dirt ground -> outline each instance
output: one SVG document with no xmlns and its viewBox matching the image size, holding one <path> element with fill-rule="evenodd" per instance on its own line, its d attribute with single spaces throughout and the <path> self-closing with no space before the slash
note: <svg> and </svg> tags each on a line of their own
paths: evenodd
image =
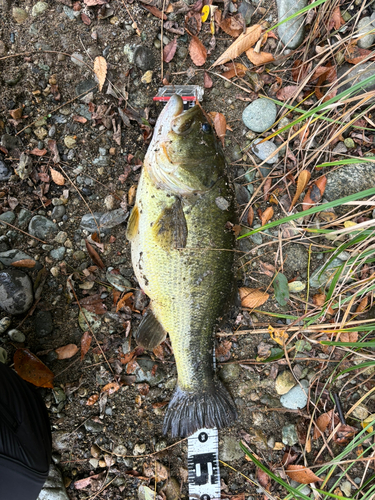
<svg viewBox="0 0 375 500">
<path fill-rule="evenodd" d="M 177 442 L 162 434 L 163 415 L 176 381 L 176 369 L 168 340 L 157 353 L 138 352 L 132 334 L 148 301 L 138 289 L 132 269 L 125 222 L 103 232 L 99 240 L 90 242 L 104 264 L 103 270 L 90 257 L 84 240 L 90 235 L 80 227 L 82 216 L 91 212 L 105 213 L 122 207 L 127 214 L 131 208 L 150 134 L 162 106 L 152 101 L 166 76 L 171 84 L 204 84 L 204 72 L 193 64 L 187 51 L 189 40 L 187 33 L 178 39 L 178 52 L 170 63 L 164 63 L 162 75 L 158 36 L 161 31 L 161 21 L 136 2 L 112 0 L 106 9 L 68 0 L 46 0 L 46 11 L 33 16 L 34 0 L 0 0 L 0 133 L 19 138 L 12 152 L 0 150 L 0 160 L 15 169 L 23 152 L 32 156 L 33 174 L 22 180 L 16 174 L 0 184 L 0 211 L 13 211 L 18 216 L 21 208 L 54 220 L 52 212 L 63 198 L 64 214 L 54 218 L 60 232 L 66 232 L 65 257 L 55 260 L 49 253 L 60 246 L 54 240 L 43 244 L 29 236 L 27 225 L 20 231 L 9 226 L 0 228 L 1 240 L 8 248 L 21 250 L 48 270 L 42 294 L 31 314 L 12 318 L 12 327 L 20 329 L 26 337 L 24 344 L 16 344 L 4 333 L 0 339 L 11 360 L 17 347 L 25 347 L 38 356 L 54 373 L 54 390 L 40 388 L 50 414 L 54 443 L 54 460 L 61 470 L 70 500 L 96 497 L 106 499 L 137 498 L 141 483 L 155 489 L 155 458 L 160 468 L 156 489 L 164 499 L 187 498 L 187 441 Z M 234 468 L 221 465 L 223 498 L 254 499 L 264 495 L 242 475 L 255 479 L 255 465 L 246 460 L 237 443 L 242 439 L 263 462 L 279 467 L 286 448 L 282 443 L 282 428 L 291 423 L 298 432 L 299 446 L 304 446 L 311 413 L 319 394 L 320 410 L 333 407 L 324 383 L 332 368 L 327 355 L 316 347 L 266 364 L 262 362 L 279 348 L 267 331 L 269 323 L 282 326 L 287 320 L 241 309 L 229 318 L 217 336 L 219 372 L 236 401 L 240 417 L 232 428 L 220 431 L 220 458 Z M 240 215 L 249 200 L 244 174 L 252 163 L 237 149 L 246 147 L 248 131 L 241 120 L 243 108 L 270 87 L 263 81 L 258 89 L 248 77 L 229 85 L 215 69 L 210 73 L 214 85 L 204 93 L 203 109 L 224 114 L 230 128 L 224 143 L 231 176 L 247 193 L 238 196 Z M 239 245 L 238 285 L 267 290 L 271 281 L 264 264 L 274 265 L 279 244 L 256 246 L 277 239 L 277 231 L 259 241 L 248 239 Z M 291 367 L 300 379 L 312 380 L 309 404 L 302 410 L 284 409 L 274 385 L 278 374 Z M 83 319 L 80 325 L 78 300 L 96 296 L 86 303 L 95 337 L 83 360 L 79 352 L 68 359 L 57 359 L 56 349 L 73 343 L 80 348 L 82 336 L 87 327 Z M 293 245 L 283 247 L 287 280 L 307 278 L 307 245 Z M 363 376 L 344 389 L 345 407 L 351 406 L 373 383 Z M 149 83 L 142 82 L 145 71 L 129 60 L 129 54 L 137 45 L 151 49 L 145 56 L 152 72 Z M 263 311 L 299 315 L 304 307 L 297 295 L 283 308 L 271 297 Z M 101 54 L 108 63 L 107 82 L 99 92 L 92 61 Z M 207 69 L 234 40 L 221 31 L 204 68 Z M 40 335 L 35 318 L 40 311 L 52 313 L 53 329 L 47 336 Z M 277 21 L 275 5 L 267 6 L 253 16 L 252 24 L 265 17 L 270 26 Z M 108 275 L 133 294 L 116 313 L 116 305 L 121 292 L 108 279 Z M 47 141 L 55 140 L 61 161 L 56 165 Z M 207 46 L 210 40 L 209 25 L 205 23 L 199 37 Z M 321 445 L 313 442 L 311 451 L 306 454 L 308 464 L 315 457 Z M 54 182 L 50 168 L 64 175 L 64 185 Z M 321 264 L 319 253 L 311 254 L 310 270 Z M 182 28 L 185 13 L 168 16 Z M 23 8 L 27 16 L 15 18 L 13 7 Z M 260 197 L 254 208 L 263 210 L 269 205 Z M 266 49 L 276 50 L 277 41 L 269 37 Z M 327 448 L 319 459 L 328 462 L 332 457 Z M 256 189 L 261 180 L 257 173 L 251 181 Z M 275 496 L 283 494 L 274 483 L 272 492 Z M 274 220 L 284 214 L 276 205 Z M 340 446 L 334 442 L 330 451 L 335 455 Z M 174 34 L 164 30 L 164 36 L 172 41 Z M 123 120 L 119 110 L 130 110 Z M 72 54 L 83 56 L 79 65 Z M 343 380 L 329 391 L 343 387 Z M 89 478 L 84 486 L 77 481 Z M 22 107 L 22 113 L 9 113 Z M 43 155 L 34 152 L 46 148 Z"/>
</svg>

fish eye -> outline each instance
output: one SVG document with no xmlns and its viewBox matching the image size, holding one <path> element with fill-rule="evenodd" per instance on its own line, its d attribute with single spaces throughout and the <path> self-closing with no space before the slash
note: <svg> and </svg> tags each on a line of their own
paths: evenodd
<svg viewBox="0 0 375 500">
<path fill-rule="evenodd" d="M 202 123 L 202 131 L 205 133 L 210 133 L 212 129 L 211 130 L 211 126 L 207 123 Z"/>
</svg>

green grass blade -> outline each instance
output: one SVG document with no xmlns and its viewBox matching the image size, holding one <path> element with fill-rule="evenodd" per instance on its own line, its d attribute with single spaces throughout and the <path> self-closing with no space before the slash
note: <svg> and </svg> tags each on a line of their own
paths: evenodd
<svg viewBox="0 0 375 500">
<path fill-rule="evenodd" d="M 303 217 L 307 216 L 339 206 L 346 202 L 355 201 L 366 197 L 375 195 L 375 188 L 371 188 L 336 200 L 334 200 L 331 202 L 320 205 L 301 212 L 296 213 L 273 222 L 267 224 L 259 228 L 253 230 L 245 234 L 238 237 L 240 239 L 250 236 L 261 231 L 275 227 L 286 222 L 293 221 Z"/>
<path fill-rule="evenodd" d="M 318 0 L 299 10 L 295 13 L 291 15 L 277 24 L 274 25 L 265 32 L 268 32 L 276 28 L 290 20 L 291 20 L 308 11 L 326 2 L 328 0 Z M 298 0 L 295 1 L 298 3 Z"/>
<path fill-rule="evenodd" d="M 324 341 L 320 341 L 321 344 L 326 345 L 344 347 L 348 347 L 353 348 L 357 347 L 366 348 L 374 348 L 375 346 L 375 341 L 359 342 L 344 342 Z"/>
<path fill-rule="evenodd" d="M 375 161 L 375 156 L 370 156 L 368 157 L 359 157 L 357 158 L 353 157 L 346 159 L 338 160 L 330 162 L 326 162 L 321 164 L 316 165 L 315 168 L 317 169 L 325 167 L 338 165 L 349 164 L 356 164 L 369 162 L 370 163 L 374 163 Z"/>
</svg>

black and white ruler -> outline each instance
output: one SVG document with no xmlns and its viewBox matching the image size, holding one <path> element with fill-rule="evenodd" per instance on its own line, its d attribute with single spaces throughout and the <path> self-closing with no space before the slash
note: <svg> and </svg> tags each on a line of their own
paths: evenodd
<svg viewBox="0 0 375 500">
<path fill-rule="evenodd" d="M 221 484 L 218 454 L 218 429 L 214 428 L 208 429 L 204 428 L 198 430 L 192 435 L 188 437 L 188 472 L 189 494 L 189 500 L 218 500 L 221 498 L 220 489 Z"/>
</svg>

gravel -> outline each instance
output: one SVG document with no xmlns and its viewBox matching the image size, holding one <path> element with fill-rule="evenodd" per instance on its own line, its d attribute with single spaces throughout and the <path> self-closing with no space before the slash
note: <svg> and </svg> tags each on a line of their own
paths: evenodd
<svg viewBox="0 0 375 500">
<path fill-rule="evenodd" d="M 245 108 L 242 115 L 242 119 L 244 123 L 248 128 L 254 132 L 263 132 L 271 127 L 275 121 L 277 113 L 277 108 L 275 104 L 271 101 L 267 99 L 260 98 L 255 100 Z"/>
<path fill-rule="evenodd" d="M 8 270 L 4 270 L 0 272 L 0 307 L 8 313 L 16 315 L 22 314 L 28 311 L 33 301 L 33 292 L 31 280 L 27 274 L 16 269 L 10 269 Z"/>
</svg>

